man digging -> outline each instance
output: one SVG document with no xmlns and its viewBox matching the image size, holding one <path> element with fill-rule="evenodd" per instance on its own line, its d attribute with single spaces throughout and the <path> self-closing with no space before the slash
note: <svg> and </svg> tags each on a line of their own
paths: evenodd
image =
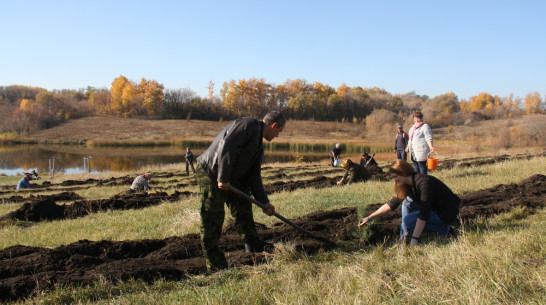
<svg viewBox="0 0 546 305">
<path fill-rule="evenodd" d="M 224 202 L 228 207 L 234 219 L 236 230 L 245 243 L 245 251 L 252 252 L 272 251 L 272 245 L 260 239 L 255 227 L 251 202 L 229 191 L 231 185 L 246 193 L 251 193 L 257 200 L 265 205 L 264 212 L 271 217 L 275 212 L 275 207 L 270 204 L 264 189 L 261 176 L 261 165 L 264 153 L 263 138 L 270 142 L 283 131 L 286 121 L 284 115 L 277 111 L 271 111 L 261 120 L 245 117 L 237 119 L 224 128 L 217 136 L 207 150 L 197 158 L 196 176 L 199 183 L 201 198 L 201 242 L 208 269 L 213 270 L 226 269 L 228 265 L 224 254 L 218 247 L 225 215 L 224 208 Z"/>
</svg>

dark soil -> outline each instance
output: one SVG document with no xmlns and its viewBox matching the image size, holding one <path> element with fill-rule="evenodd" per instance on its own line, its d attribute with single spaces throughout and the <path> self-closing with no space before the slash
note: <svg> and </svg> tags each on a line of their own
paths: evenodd
<svg viewBox="0 0 546 305">
<path fill-rule="evenodd" d="M 101 211 L 115 210 L 138 209 L 167 202 L 172 202 L 190 196 L 190 192 L 175 192 L 170 195 L 164 192 L 149 193 L 143 192 L 123 192 L 107 199 L 87 200 L 78 200 L 70 204 L 57 205 L 54 201 L 69 201 L 80 196 L 73 193 L 64 193 L 48 196 L 39 196 L 31 198 L 30 202 L 25 203 L 17 210 L 7 214 L 0 219 L 1 220 L 15 219 L 19 220 L 34 221 L 57 220 L 69 218 L 76 218 Z"/>
<path fill-rule="evenodd" d="M 198 234 L 182 235 L 159 240 L 115 241 L 93 241 L 83 240 L 53 249 L 23 246 L 19 245 L 10 247 L 0 251 L 0 300 L 4 301 L 30 297 L 39 292 L 47 290 L 57 284 L 72 285 L 90 284 L 102 278 L 112 281 L 134 278 L 150 282 L 158 279 L 175 280 L 185 279 L 188 275 L 202 274 L 207 272 Z M 294 220 L 293 222 L 323 239 L 334 241 L 352 239 L 351 228 L 357 221 L 356 207 L 351 207 L 327 212 L 319 211 Z M 299 231 L 284 223 L 278 223 L 269 228 L 258 224 L 259 232 L 262 238 L 274 243 L 291 241 L 297 250 L 310 254 L 315 253 L 321 249 L 328 250 L 332 245 L 302 235 Z M 273 257 L 265 253 L 253 254 L 245 252 L 243 243 L 228 225 L 220 242 L 220 246 L 224 251 L 231 266 L 262 264 Z"/>
<path fill-rule="evenodd" d="M 82 217 L 95 212 L 110 210 L 138 209 L 167 202 L 173 202 L 193 195 L 198 197 L 198 194 L 186 191 L 180 192 L 176 191 L 170 195 L 160 190 L 168 187 L 154 187 L 155 193 L 137 192 L 139 193 L 123 192 L 107 199 L 87 200 L 72 192 L 63 192 L 58 194 L 23 197 L 19 195 L 14 195 L 4 200 L 24 203 L 20 208 L 1 217 L 0 221 L 11 219 L 30 221 L 43 221 Z M 326 177 L 321 175 L 305 180 L 277 181 L 263 186 L 267 194 L 283 191 L 291 191 L 302 188 L 323 188 L 335 186 L 340 177 Z M 71 180 L 63 181 L 62 185 L 66 186 L 83 185 L 91 183 L 98 186 L 123 184 L 130 185 L 133 181 L 128 177 L 112 178 L 103 180 L 89 179 L 81 181 Z M 388 173 L 384 173 L 380 167 L 371 166 L 372 179 L 381 180 L 388 180 Z M 180 183 L 174 186 L 179 188 L 196 183 L 193 178 L 189 183 Z M 73 203 L 60 205 L 56 201 L 73 201 Z M 342 169 L 334 169 L 333 172 L 342 173 Z M 274 175 L 288 177 L 280 172 Z M 169 173 L 169 178 L 174 175 Z M 317 173 L 315 171 L 307 174 Z"/>
</svg>

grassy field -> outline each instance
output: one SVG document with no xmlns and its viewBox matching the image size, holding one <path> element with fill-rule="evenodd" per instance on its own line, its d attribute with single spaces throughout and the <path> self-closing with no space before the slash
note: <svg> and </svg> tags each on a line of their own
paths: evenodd
<svg viewBox="0 0 546 305">
<path fill-rule="evenodd" d="M 187 280 L 174 282 L 160 281 L 151 284 L 135 281 L 112 283 L 101 281 L 86 287 L 59 287 L 55 290 L 19 303 L 31 304 L 299 304 L 544 304 L 546 300 L 546 253 L 545 249 L 546 211 L 516 210 L 490 219 L 480 219 L 461 230 L 457 238 L 449 240 L 438 240 L 428 237 L 418 247 L 408 248 L 396 242 L 388 242 L 379 246 L 368 246 L 363 239 L 342 243 L 336 250 L 308 256 L 294 250 L 290 244 L 280 244 L 272 262 L 261 266 L 235 268 L 210 275 L 194 276 Z M 42 247 L 55 247 L 84 239 L 95 240 L 114 240 L 153 239 L 198 232 L 199 220 L 197 196 L 174 203 L 167 203 L 139 210 L 115 211 L 94 214 L 78 219 L 48 222 L 4 224 L 0 229 L 0 248 L 18 244 Z M 384 202 L 391 196 L 392 182 L 370 181 L 342 187 L 319 189 L 304 189 L 273 194 L 269 197 L 279 213 L 289 219 L 318 210 L 327 210 L 356 205 L 361 214 L 369 204 Z M 546 174 L 546 157 L 512 161 L 477 167 L 438 171 L 433 174 L 443 180 L 458 194 L 502 184 L 515 183 L 534 174 Z M 120 191 L 124 187 L 99 187 L 75 192 L 87 198 L 106 198 Z M 256 209 L 256 221 L 269 225 L 278 222 L 276 218 L 268 217 Z M 0 208 L 0 216 L 18 208 L 20 204 L 2 204 Z M 90 175 L 65 175 L 57 179 L 86 180 Z M 12 177 L 0 177 L 0 185 L 13 184 Z M 274 164 L 274 166 L 301 168 L 301 164 Z M 109 173 L 95 178 L 124 175 L 128 173 Z M 163 167 L 152 169 L 157 172 L 175 170 Z M 158 178 L 153 184 L 161 186 L 162 180 Z M 355 235 L 359 236 L 363 233 L 355 229 Z M 264 175 L 265 184 L 271 178 Z"/>
</svg>

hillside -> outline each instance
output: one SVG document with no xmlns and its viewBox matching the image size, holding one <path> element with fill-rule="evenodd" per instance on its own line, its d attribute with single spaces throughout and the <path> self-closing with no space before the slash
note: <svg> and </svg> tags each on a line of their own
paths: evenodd
<svg viewBox="0 0 546 305">
<path fill-rule="evenodd" d="M 40 142 L 54 143 L 59 142 L 79 142 L 86 140 L 159 140 L 207 138 L 212 139 L 229 122 L 225 121 L 178 120 L 151 120 L 104 117 L 90 117 L 68 121 L 60 126 L 40 131 L 33 136 Z M 534 115 L 510 119 L 501 119 L 475 122 L 462 126 L 434 129 L 435 141 L 467 141 L 480 138 L 485 139 L 500 136 L 506 137 L 506 133 L 512 132 L 515 136 L 526 134 L 537 136 L 536 141 L 542 141 L 541 136 L 546 127 L 546 115 Z M 373 137 L 365 139 L 365 124 L 360 124 L 333 122 L 301 121 L 289 120 L 284 132 L 280 136 L 279 140 L 318 141 L 326 141 L 335 142 L 345 140 L 363 140 L 374 141 Z M 397 132 L 393 129 L 393 136 Z"/>
</svg>

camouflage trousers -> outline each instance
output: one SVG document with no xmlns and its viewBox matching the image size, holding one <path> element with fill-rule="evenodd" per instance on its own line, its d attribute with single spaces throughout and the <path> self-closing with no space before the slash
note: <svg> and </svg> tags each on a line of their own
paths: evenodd
<svg viewBox="0 0 546 305">
<path fill-rule="evenodd" d="M 260 238 L 256 230 L 252 212 L 252 203 L 229 191 L 221 190 L 217 187 L 217 182 L 211 179 L 205 172 L 199 163 L 196 165 L 196 174 L 199 185 L 201 204 L 201 243 L 203 252 L 207 262 L 207 267 L 220 269 L 227 268 L 227 262 L 224 254 L 220 249 L 218 245 L 222 230 L 225 215 L 224 202 L 228 207 L 233 218 L 236 230 L 245 243 L 252 243 Z M 244 188 L 237 188 L 244 190 Z"/>
</svg>

